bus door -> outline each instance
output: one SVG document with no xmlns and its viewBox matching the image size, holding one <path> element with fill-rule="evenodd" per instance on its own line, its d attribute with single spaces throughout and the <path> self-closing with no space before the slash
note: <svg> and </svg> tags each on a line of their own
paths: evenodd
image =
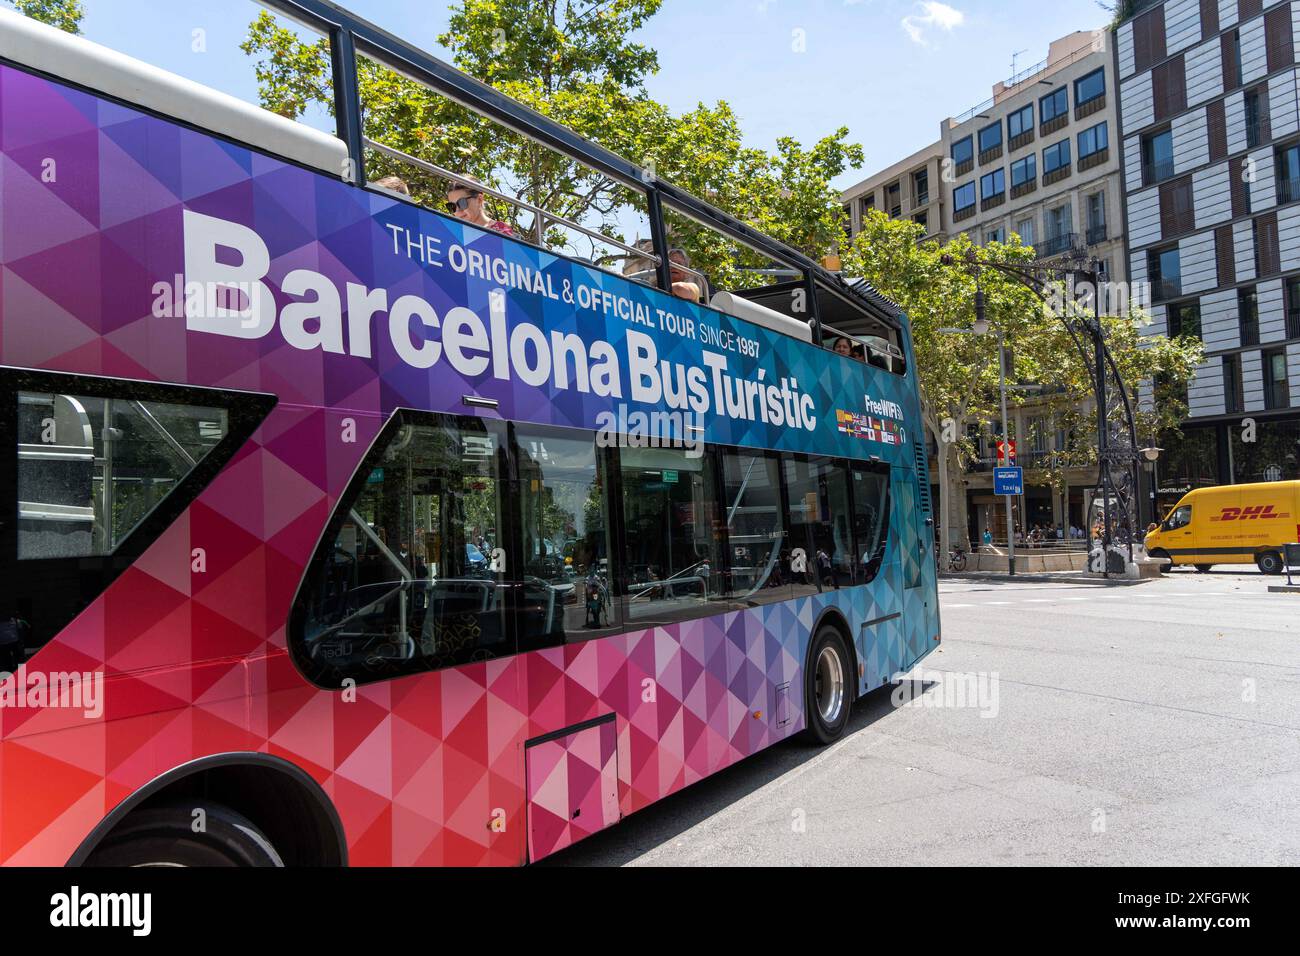
<svg viewBox="0 0 1300 956">
<path fill-rule="evenodd" d="M 899 551 L 905 589 L 915 589 L 922 585 L 924 561 L 930 560 L 930 548 L 932 544 L 927 534 L 920 506 L 916 474 L 906 467 L 894 466 L 892 470 L 896 505 L 894 526 L 898 528 Z"/>
</svg>

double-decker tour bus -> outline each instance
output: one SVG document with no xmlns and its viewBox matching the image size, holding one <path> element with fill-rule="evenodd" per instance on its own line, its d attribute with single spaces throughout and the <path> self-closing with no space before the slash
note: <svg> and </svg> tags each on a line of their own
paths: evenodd
<svg viewBox="0 0 1300 956">
<path fill-rule="evenodd" d="M 826 744 L 844 733 L 853 701 L 913 666 L 940 641 L 928 480 L 908 320 L 886 300 L 324 0 L 268 0 L 268 6 L 330 38 L 338 135 L 329 135 L 20 16 L 0 11 L 0 664 L 0 860 L 8 864 L 519 864 L 542 858 L 772 744 L 801 733 Z M 366 182 L 365 165 L 382 153 L 473 191 L 474 181 L 369 140 L 363 130 L 356 58 L 362 55 L 627 188 L 648 216 L 651 243 L 608 241 L 646 269 L 618 268 L 458 219 Z M 670 253 L 673 215 L 779 263 L 726 290 L 696 272 L 686 296 Z M 607 233 L 552 216 L 532 238 L 557 224 L 606 241 Z M 850 339 L 865 361 L 830 349 L 832 336 Z"/>
</svg>

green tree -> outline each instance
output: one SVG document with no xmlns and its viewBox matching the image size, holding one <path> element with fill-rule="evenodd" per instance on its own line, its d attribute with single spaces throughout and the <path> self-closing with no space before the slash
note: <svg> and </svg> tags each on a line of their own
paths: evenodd
<svg viewBox="0 0 1300 956">
<path fill-rule="evenodd" d="M 780 139 L 775 153 L 743 147 L 739 121 L 724 101 L 676 116 L 646 93 L 645 80 L 659 69 L 656 52 L 628 38 L 658 11 L 662 0 L 462 0 L 453 10 L 448 31 L 438 39 L 451 51 L 455 65 L 513 98 L 646 168 L 647 174 L 662 177 L 817 257 L 830 251 L 839 235 L 841 211 L 831 180 L 864 160 L 861 147 L 850 143 L 843 128 L 807 149 L 792 139 Z M 626 243 L 640 237 L 625 235 L 630 210 L 645 211 L 639 193 L 479 117 L 406 78 L 362 58 L 358 68 L 368 137 L 424 160 L 483 180 L 504 192 Z M 295 118 L 314 103 L 331 109 L 329 52 L 326 42 L 305 42 L 266 13 L 252 23 L 243 50 L 256 58 L 262 105 Z M 768 264 L 681 216 L 671 219 L 672 241 L 686 249 L 695 264 L 724 286 L 740 280 L 736 266 Z M 394 173 L 406 179 L 417 200 L 438 204 L 446 183 L 379 154 L 367 159 L 371 178 Z M 532 215 L 502 203 L 493 212 L 523 234 L 532 233 Z M 557 248 L 572 238 L 553 228 L 545 239 Z"/>
<path fill-rule="evenodd" d="M 84 16 L 84 9 L 81 0 L 8 0 L 17 12 L 55 27 L 71 34 L 81 34 L 80 24 Z"/>
<path fill-rule="evenodd" d="M 843 255 L 846 273 L 864 278 L 900 305 L 910 318 L 921 394 L 923 423 L 938 445 L 939 515 L 945 545 L 968 544 L 963 474 L 974 453 L 967 427 L 999 419 L 997 337 L 947 334 L 943 328 L 969 328 L 974 314 L 975 275 L 960 265 L 973 250 L 964 233 L 941 247 L 936 241 L 922 241 L 924 228 L 874 211 L 865 218 L 860 232 Z M 1008 401 L 1015 406 L 1033 400 L 1073 436 L 1070 446 L 1049 469 L 1049 478 L 1058 484 L 1065 467 L 1096 462 L 1095 421 L 1080 412 L 1080 400 L 1093 394 L 1087 368 L 1059 318 L 1032 290 L 1015 278 L 988 267 L 980 269 L 978 284 L 985 294 L 987 316 L 993 328 L 1003 331 L 1010 357 L 1007 381 L 1041 388 L 1030 400 L 1024 390 L 1012 391 Z M 1128 386 L 1155 378 L 1171 385 L 1187 382 L 1202 354 L 1199 340 L 1141 336 L 1146 316 L 1133 309 L 1122 316 L 1102 316 L 1109 347 Z M 974 250 L 980 262 L 1015 265 L 1034 262 L 1034 252 L 1013 235 L 1011 243 L 992 243 Z M 1177 423 L 1186 409 L 1166 393 L 1163 401 L 1140 415 L 1139 436 L 1147 434 L 1156 422 Z M 941 258 L 947 253 L 958 265 L 946 265 Z"/>
</svg>

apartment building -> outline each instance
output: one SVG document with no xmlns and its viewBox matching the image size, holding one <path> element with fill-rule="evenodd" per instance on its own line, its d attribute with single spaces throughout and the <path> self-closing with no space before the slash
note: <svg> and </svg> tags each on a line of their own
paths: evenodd
<svg viewBox="0 0 1300 956">
<path fill-rule="evenodd" d="M 1079 249 L 1105 262 L 1112 280 L 1126 278 L 1120 210 L 1119 149 L 1111 142 L 1116 130 L 1114 66 L 1106 31 L 1080 31 L 1052 42 L 1046 60 L 995 86 L 991 99 L 940 125 L 947 172 L 944 234 L 951 236 L 964 231 L 976 242 L 1005 241 L 1014 232 L 1043 259 Z"/>
<path fill-rule="evenodd" d="M 1108 30 L 1074 32 L 1051 43 L 1046 59 L 993 86 L 991 98 L 961 115 L 940 122 L 940 140 L 845 191 L 842 196 L 851 230 L 855 233 L 866 210 L 878 209 L 896 218 L 912 218 L 925 224 L 928 236 L 943 241 L 964 231 L 976 244 L 1007 240 L 1014 232 L 1043 259 L 1078 250 L 1102 260 L 1112 281 L 1127 279 L 1117 127 L 1115 63 Z M 1067 442 L 1041 403 L 1029 400 L 1013 411 L 1012 435 L 1019 435 L 1019 463 L 1026 467 L 1026 493 L 1021 502 L 1020 524 L 1083 525 L 1095 469 L 1068 469 L 1063 491 L 1047 485 L 1045 467 Z M 979 454 L 966 478 L 970 533 L 1006 526 L 1002 500 L 992 494 L 992 422 L 973 435 Z"/>
<path fill-rule="evenodd" d="M 844 191 L 842 195 L 847 226 L 853 236 L 860 228 L 863 217 L 869 210 L 879 210 L 895 218 L 908 218 L 920 224 L 925 230 L 926 238 L 941 238 L 945 205 L 941 179 L 944 153 L 940 142 L 936 141 L 899 162 Z"/>
<path fill-rule="evenodd" d="M 1158 436 L 1166 451 L 1158 466 L 1159 505 L 1171 506 L 1184 491 L 1199 485 L 1300 477 L 1300 125 L 1300 0 L 1166 0 L 1134 3 L 1135 14 L 1117 27 L 1113 48 L 1120 87 L 1120 130 L 1131 277 L 1151 284 L 1152 335 L 1194 334 L 1202 339 L 1208 352 L 1188 390 L 1189 415 L 1182 438 Z M 1142 400 L 1153 401 L 1152 386 L 1146 385 Z"/>
</svg>

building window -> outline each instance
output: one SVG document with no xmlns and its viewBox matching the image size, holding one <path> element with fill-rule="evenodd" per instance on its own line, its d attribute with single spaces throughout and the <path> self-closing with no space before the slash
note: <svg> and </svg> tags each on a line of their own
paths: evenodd
<svg viewBox="0 0 1300 956">
<path fill-rule="evenodd" d="M 978 134 L 979 150 L 981 154 L 988 152 L 1002 145 L 1002 125 L 999 121 L 979 130 Z"/>
<path fill-rule="evenodd" d="M 1078 154 L 1081 161 L 1084 159 L 1108 148 L 1108 137 L 1107 124 L 1103 122 L 1078 133 Z"/>
<path fill-rule="evenodd" d="M 1291 203 L 1300 200 L 1300 144 L 1292 144 L 1280 147 L 1276 150 L 1275 161 L 1275 168 L 1277 200 L 1279 204 Z"/>
<path fill-rule="evenodd" d="M 1222 369 L 1224 393 L 1225 413 L 1241 413 L 1244 409 L 1244 394 L 1240 358 L 1238 354 L 1222 356 Z"/>
<path fill-rule="evenodd" d="M 1278 409 L 1287 407 L 1289 403 L 1289 396 L 1287 370 L 1287 358 L 1285 349 L 1273 349 L 1262 352 L 1265 396 L 1265 408 L 1270 409 Z"/>
<path fill-rule="evenodd" d="M 1015 231 L 1019 236 L 1023 245 L 1033 245 L 1035 240 L 1035 221 L 1031 217 L 1017 221 Z"/>
<path fill-rule="evenodd" d="M 1286 281 L 1286 307 L 1287 339 L 1300 338 L 1300 277 L 1292 277 Z"/>
<path fill-rule="evenodd" d="M 976 202 L 976 187 L 973 181 L 956 188 L 953 194 L 953 204 L 955 213 L 965 210 L 974 206 Z"/>
<path fill-rule="evenodd" d="M 928 211 L 923 211 L 912 217 L 912 221 L 922 227 L 923 230 L 928 234 L 929 230 L 928 225 Z"/>
<path fill-rule="evenodd" d="M 1100 68 L 1075 81 L 1075 100 L 1076 106 L 1082 106 L 1104 95 L 1106 91 L 1105 85 L 1104 68 Z"/>
<path fill-rule="evenodd" d="M 1174 173 L 1172 133 L 1169 128 L 1160 132 L 1145 135 L 1142 140 L 1143 181 L 1145 185 L 1151 185 L 1171 177 Z"/>
<path fill-rule="evenodd" d="M 1008 126 L 1008 134 L 1012 141 L 1025 134 L 1033 132 L 1034 120 L 1034 108 L 1032 103 L 1009 115 L 1007 120 Z"/>
<path fill-rule="evenodd" d="M 1244 96 L 1247 148 L 1252 149 L 1257 147 L 1267 136 L 1264 126 L 1266 106 L 1261 90 L 1256 88 L 1247 91 Z"/>
<path fill-rule="evenodd" d="M 1097 192 L 1086 196 L 1087 222 L 1086 242 L 1090 245 L 1099 243 L 1107 239 L 1107 227 L 1105 209 L 1105 192 Z"/>
<path fill-rule="evenodd" d="M 1062 87 L 1040 98 L 1040 116 L 1042 124 L 1046 125 L 1059 117 L 1066 117 L 1068 113 L 1068 95 L 1066 87 Z"/>
<path fill-rule="evenodd" d="M 953 143 L 951 149 L 951 156 L 957 167 L 961 167 L 968 163 L 973 162 L 974 153 L 973 150 L 973 137 L 967 136 Z"/>
<path fill-rule="evenodd" d="M 928 169 L 923 169 L 913 174 L 912 181 L 915 206 L 924 206 L 929 202 L 928 183 Z"/>
<path fill-rule="evenodd" d="M 1237 293 L 1238 301 L 1240 344 L 1244 346 L 1259 345 L 1259 323 L 1257 294 L 1255 288 L 1252 286 L 1239 289 Z"/>
<path fill-rule="evenodd" d="M 1075 246 L 1076 237 L 1072 230 L 1072 206 L 1068 202 L 1045 211 L 1045 236 L 1041 243 L 1036 246 L 1036 250 L 1040 256 L 1052 256 L 1068 251 Z"/>
<path fill-rule="evenodd" d="M 1033 153 L 1011 164 L 1011 184 L 1013 188 L 1036 180 L 1036 157 Z"/>
<path fill-rule="evenodd" d="M 1045 176 L 1064 168 L 1068 168 L 1071 162 L 1070 141 L 1065 139 L 1043 150 L 1043 171 Z"/>
<path fill-rule="evenodd" d="M 1202 338 L 1200 308 L 1198 300 L 1172 304 L 1167 307 L 1167 326 L 1169 338 L 1175 338 L 1181 336 L 1194 337 L 1198 339 Z"/>
<path fill-rule="evenodd" d="M 980 186 L 981 199 L 986 201 L 994 198 L 1004 193 L 1005 189 L 1005 173 L 1003 169 L 999 168 L 981 177 Z"/>
<path fill-rule="evenodd" d="M 1157 302 L 1164 302 L 1181 295 L 1181 278 L 1179 249 L 1177 244 L 1148 251 L 1148 276 L 1152 289 L 1152 301 Z"/>
<path fill-rule="evenodd" d="M 1001 243 L 1005 241 L 1004 232 L 1002 226 L 992 230 L 986 231 L 984 237 L 984 244 L 995 243 L 993 242 Z"/>
<path fill-rule="evenodd" d="M 890 217 L 898 217 L 901 213 L 901 183 L 896 182 L 889 185 L 886 189 L 886 206 Z"/>
</svg>

